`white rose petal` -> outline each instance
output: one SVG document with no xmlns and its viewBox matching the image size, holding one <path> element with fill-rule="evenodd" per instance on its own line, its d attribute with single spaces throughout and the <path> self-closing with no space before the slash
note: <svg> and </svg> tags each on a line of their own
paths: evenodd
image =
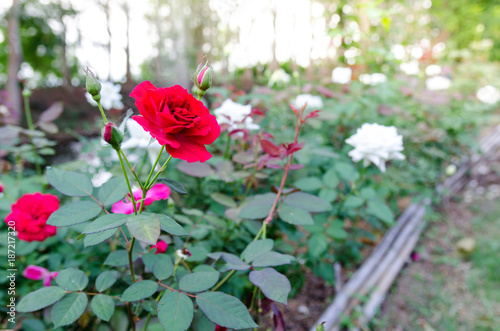
<svg viewBox="0 0 500 331">
<path fill-rule="evenodd" d="M 354 149 L 348 153 L 354 162 L 364 161 L 364 166 L 368 166 L 370 162 L 374 164 L 384 173 L 386 169 L 385 162 L 392 159 L 404 160 L 405 156 L 400 152 L 404 150 L 403 145 L 402 136 L 397 134 L 397 130 L 394 126 L 388 127 L 374 123 L 374 124 L 365 123 L 358 129 L 356 134 L 347 139 L 346 143 L 354 147 Z"/>
</svg>

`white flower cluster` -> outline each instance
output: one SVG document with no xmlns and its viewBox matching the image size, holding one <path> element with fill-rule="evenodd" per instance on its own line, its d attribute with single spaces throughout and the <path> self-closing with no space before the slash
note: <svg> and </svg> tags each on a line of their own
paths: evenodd
<svg viewBox="0 0 500 331">
<path fill-rule="evenodd" d="M 123 109 L 124 106 L 121 100 L 123 96 L 120 94 L 121 86 L 120 84 L 114 84 L 110 82 L 105 81 L 101 83 L 101 90 L 100 92 L 101 98 L 100 102 L 102 107 L 107 110 L 109 110 L 112 108 L 119 109 Z M 93 100 L 91 95 L 89 93 L 85 93 L 86 98 L 89 103 L 97 107 L 97 103 Z"/>
<path fill-rule="evenodd" d="M 230 130 L 241 129 L 256 130 L 260 129 L 260 125 L 253 123 L 253 119 L 249 116 L 247 116 L 251 114 L 251 105 L 242 105 L 232 101 L 231 99 L 226 99 L 220 107 L 214 110 L 217 120 L 219 124 L 227 124 L 230 126 Z"/>
<path fill-rule="evenodd" d="M 394 126 L 388 127 L 374 123 L 373 124 L 365 123 L 358 129 L 356 134 L 347 139 L 345 142 L 355 148 L 348 154 L 354 162 L 364 161 L 364 166 L 368 166 L 371 162 L 377 166 L 382 172 L 386 171 L 385 162 L 392 159 L 404 160 L 405 156 L 400 152 L 404 150 L 403 145 L 402 136 L 397 134 L 397 130 Z"/>
<path fill-rule="evenodd" d="M 373 85 L 378 85 L 385 82 L 387 79 L 386 75 L 385 75 L 381 73 L 375 73 L 371 74 L 360 74 L 359 79 L 363 84 L 368 85 L 375 86 Z"/>
<path fill-rule="evenodd" d="M 307 102 L 307 109 L 319 109 L 323 107 L 323 102 L 320 96 L 315 96 L 308 94 L 302 94 L 297 96 L 295 100 L 294 99 L 293 104 L 297 109 L 301 109 Z"/>
<path fill-rule="evenodd" d="M 478 90 L 476 96 L 478 100 L 484 103 L 489 104 L 494 104 L 500 101 L 500 91 L 496 88 L 490 85 L 488 85 L 483 87 Z"/>
<path fill-rule="evenodd" d="M 280 68 L 276 70 L 275 70 L 270 77 L 268 82 L 268 86 L 271 87 L 275 85 L 284 85 L 288 84 L 291 80 L 290 76 L 284 69 Z"/>
</svg>

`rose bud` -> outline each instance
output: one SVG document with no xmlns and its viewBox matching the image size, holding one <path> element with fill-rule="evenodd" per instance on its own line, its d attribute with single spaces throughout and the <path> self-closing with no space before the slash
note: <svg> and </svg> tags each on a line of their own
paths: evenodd
<svg viewBox="0 0 500 331">
<path fill-rule="evenodd" d="M 120 146 L 123 140 L 123 133 L 117 128 L 115 124 L 108 122 L 105 127 L 104 129 L 103 140 L 111 145 L 112 147 L 113 148 L 117 150 Z"/>
<path fill-rule="evenodd" d="M 86 71 L 86 89 L 88 93 L 92 95 L 93 99 L 97 101 L 101 99 L 100 98 L 101 84 L 89 68 L 87 68 Z"/>
<path fill-rule="evenodd" d="M 212 74 L 213 68 L 209 65 L 205 55 L 204 57 L 198 66 L 195 72 L 195 84 L 199 90 L 198 93 L 201 97 L 202 96 L 204 95 L 206 90 L 207 90 L 211 87 L 212 83 Z"/>
</svg>

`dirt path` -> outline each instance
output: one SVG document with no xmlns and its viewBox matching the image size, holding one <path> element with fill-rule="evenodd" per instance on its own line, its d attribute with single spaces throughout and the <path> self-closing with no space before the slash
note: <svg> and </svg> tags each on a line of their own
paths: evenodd
<svg viewBox="0 0 500 331">
<path fill-rule="evenodd" d="M 446 204 L 440 212 L 434 214 L 416 249 L 417 254 L 400 275 L 383 306 L 381 312 L 372 323 L 372 330 L 448 330 L 452 331 L 463 330 L 500 330 L 500 200 L 497 193 L 499 180 L 496 175 L 494 180 L 482 185 L 477 181 L 472 181 L 465 193 L 454 202 Z M 459 247 L 464 238 L 475 240 L 475 247 L 471 253 L 460 252 Z"/>
</svg>

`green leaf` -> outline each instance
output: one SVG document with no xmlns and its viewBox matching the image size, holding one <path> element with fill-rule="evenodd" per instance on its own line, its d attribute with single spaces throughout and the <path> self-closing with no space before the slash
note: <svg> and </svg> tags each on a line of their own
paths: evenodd
<svg viewBox="0 0 500 331">
<path fill-rule="evenodd" d="M 294 183 L 294 186 L 304 191 L 315 191 L 319 189 L 323 186 L 323 183 L 319 178 L 315 177 L 306 177 L 300 179 Z"/>
<path fill-rule="evenodd" d="M 116 281 L 118 278 L 118 272 L 115 270 L 108 270 L 103 272 L 97 277 L 95 285 L 98 292 L 102 292 L 106 290 L 112 286 Z"/>
<path fill-rule="evenodd" d="M 250 265 L 249 265 L 241 260 L 240 258 L 233 254 L 227 253 L 222 253 L 222 258 L 227 262 L 226 267 L 230 270 L 246 270 L 250 269 Z"/>
<path fill-rule="evenodd" d="M 291 290 L 291 286 L 289 281 L 287 277 L 278 272 L 274 269 L 270 268 L 266 268 L 264 269 L 251 271 L 249 275 L 249 280 L 255 285 L 260 288 L 265 296 L 271 300 L 282 303 L 286 305 L 288 296 Z"/>
<path fill-rule="evenodd" d="M 128 193 L 128 188 L 124 177 L 118 177 L 116 178 L 112 178 L 105 183 L 99 188 L 98 193 L 98 198 L 101 203 L 106 206 L 113 204 L 120 200 L 124 198 L 124 194 Z"/>
<path fill-rule="evenodd" d="M 290 263 L 296 259 L 294 257 L 290 255 L 282 254 L 275 252 L 268 252 L 259 255 L 253 260 L 252 265 L 254 267 L 260 267 L 275 266 L 287 264 L 292 264 Z"/>
<path fill-rule="evenodd" d="M 210 194 L 210 196 L 213 200 L 222 205 L 230 208 L 234 208 L 238 206 L 237 205 L 233 198 L 227 195 L 220 193 L 217 192 L 215 193 Z"/>
<path fill-rule="evenodd" d="M 68 268 L 63 270 L 59 272 L 56 278 L 56 283 L 61 287 L 68 291 L 82 291 L 88 284 L 89 280 L 87 275 L 83 271 L 76 269 L 72 268 Z"/>
<path fill-rule="evenodd" d="M 363 199 L 359 197 L 350 195 L 350 196 L 347 197 L 344 203 L 344 208 L 350 209 L 354 209 L 360 207 L 364 204 L 364 199 Z"/>
<path fill-rule="evenodd" d="M 36 311 L 51 305 L 60 300 L 66 293 L 64 289 L 58 286 L 50 286 L 48 287 L 44 287 L 28 294 L 22 298 L 17 307 L 17 312 L 22 313 Z"/>
<path fill-rule="evenodd" d="M 149 252 L 144 254 L 143 253 L 142 260 L 147 269 L 151 272 L 153 271 L 153 266 L 154 264 L 160 256 L 160 255 L 152 253 L 153 252 Z"/>
<path fill-rule="evenodd" d="M 238 299 L 222 292 L 204 292 L 196 296 L 196 302 L 197 304 L 209 320 L 218 325 L 224 327 L 238 330 L 240 329 L 257 328 L 258 326 L 252 319 L 245 305 Z"/>
<path fill-rule="evenodd" d="M 263 253 L 265 253 L 271 251 L 275 242 L 271 239 L 262 239 L 260 240 L 252 241 L 245 249 L 242 253 L 242 259 L 249 263 L 253 261 L 255 257 Z"/>
<path fill-rule="evenodd" d="M 335 170 L 334 169 L 330 169 L 324 174 L 322 179 L 325 185 L 331 188 L 335 188 L 339 185 L 340 181 L 340 180 Z"/>
<path fill-rule="evenodd" d="M 284 199 L 284 203 L 290 206 L 300 208 L 313 213 L 327 211 L 332 209 L 331 205 L 327 202 L 320 198 L 310 194 L 302 192 L 297 192 L 287 195 Z"/>
<path fill-rule="evenodd" d="M 367 213 L 376 217 L 388 225 L 392 225 L 394 221 L 394 215 L 391 209 L 383 203 L 377 200 L 371 200 L 369 201 L 368 202 Z"/>
<path fill-rule="evenodd" d="M 97 233 L 87 234 L 88 235 L 83 234 L 81 235 L 85 235 L 83 242 L 84 242 L 84 247 L 94 246 L 110 238 L 116 233 L 117 229 L 111 229 L 101 232 Z"/>
<path fill-rule="evenodd" d="M 93 189 L 92 183 L 90 179 L 85 175 L 80 173 L 75 172 L 71 172 L 60 169 L 49 167 L 47 167 L 46 173 L 48 182 L 57 190 L 63 194 L 70 196 L 88 196 L 92 195 Z"/>
<path fill-rule="evenodd" d="M 308 241 L 308 253 L 313 257 L 317 258 L 322 254 L 328 249 L 328 239 L 326 235 L 322 233 L 318 233 L 311 236 Z"/>
<path fill-rule="evenodd" d="M 190 298 L 183 293 L 179 292 L 169 292 L 164 294 L 158 305 L 158 319 L 165 330 L 174 331 L 184 331 L 188 329 L 193 319 L 193 303 Z"/>
<path fill-rule="evenodd" d="M 326 233 L 330 236 L 335 239 L 342 240 L 347 238 L 348 237 L 348 233 L 344 230 L 341 221 L 335 221 L 337 222 L 332 222 L 332 224 L 326 229 Z"/>
<path fill-rule="evenodd" d="M 206 290 L 214 286 L 217 282 L 219 278 L 219 272 L 211 272 L 199 271 L 201 272 L 196 272 L 188 274 L 181 278 L 179 282 L 179 287 L 182 291 L 189 292 L 201 292 Z"/>
<path fill-rule="evenodd" d="M 342 162 L 338 162 L 334 164 L 334 168 L 337 172 L 341 178 L 349 182 L 354 182 L 358 179 L 360 175 L 359 174 L 354 166 L 348 163 Z"/>
<path fill-rule="evenodd" d="M 170 257 L 171 256 L 165 255 L 157 255 L 156 261 L 154 263 L 152 267 L 152 270 L 155 277 L 159 280 L 163 280 L 168 278 L 172 275 L 174 268 L 174 266 Z"/>
<path fill-rule="evenodd" d="M 86 293 L 70 293 L 53 306 L 52 310 L 51 315 L 54 326 L 56 328 L 70 324 L 74 322 L 84 313 L 88 303 L 88 299 Z"/>
<path fill-rule="evenodd" d="M 282 220 L 295 225 L 310 225 L 315 224 L 309 212 L 303 209 L 288 205 L 283 204 L 278 211 L 279 216 Z"/>
<path fill-rule="evenodd" d="M 143 280 L 135 283 L 125 290 L 122 296 L 121 300 L 124 301 L 131 302 L 136 301 L 147 298 L 151 296 L 156 292 L 158 288 L 158 284 L 156 282 L 149 280 Z"/>
<path fill-rule="evenodd" d="M 102 209 L 99 205 L 94 202 L 86 201 L 78 201 L 67 204 L 61 207 L 50 215 L 49 219 L 47 220 L 47 224 L 59 227 L 69 226 L 82 223 L 92 219 L 97 216 L 101 213 Z"/>
<path fill-rule="evenodd" d="M 187 195 L 188 193 L 184 186 L 176 181 L 169 179 L 158 179 L 158 182 L 168 185 L 171 189 L 178 193 L 183 195 Z"/>
<path fill-rule="evenodd" d="M 238 217 L 248 219 L 259 219 L 267 217 L 276 198 L 276 193 L 268 193 L 266 194 L 258 195 L 251 197 L 253 198 L 248 198 L 248 203 L 242 207 Z"/>
<path fill-rule="evenodd" d="M 161 231 L 160 224 L 160 220 L 157 214 L 149 214 L 147 215 L 141 214 L 137 215 L 132 215 L 127 218 L 126 223 L 127 226 L 131 235 L 140 241 L 150 245 L 155 245 L 157 242 Z"/>
<path fill-rule="evenodd" d="M 99 294 L 95 295 L 91 301 L 90 307 L 97 317 L 103 320 L 108 322 L 112 316 L 115 310 L 115 305 L 113 299 L 107 295 Z"/>
<path fill-rule="evenodd" d="M 117 250 L 115 251 L 114 251 L 109 254 L 104 262 L 104 265 L 108 265 L 117 267 L 120 266 L 124 266 L 129 264 L 128 256 L 128 252 L 125 250 Z M 132 256 L 132 261 L 135 261 L 138 257 L 137 253 L 133 253 Z"/>
<path fill-rule="evenodd" d="M 370 187 L 367 187 L 360 190 L 360 192 L 361 197 L 362 197 L 366 200 L 368 200 L 373 199 L 376 195 L 376 193 L 374 189 Z"/>
<path fill-rule="evenodd" d="M 205 315 L 201 310 L 197 310 L 197 311 L 194 318 L 193 329 L 196 330 L 211 331 L 215 331 L 216 327 L 216 325 L 208 319 Z"/>
<path fill-rule="evenodd" d="M 318 195 L 319 197 L 320 198 L 330 203 L 334 201 L 337 197 L 337 191 L 333 189 L 329 188 L 324 188 L 322 189 L 321 189 Z"/>
<path fill-rule="evenodd" d="M 157 214 L 160 220 L 160 224 L 161 230 L 162 230 L 174 236 L 187 236 L 188 234 L 184 228 L 179 224 L 171 218 L 169 216 L 162 214 Z"/>
<path fill-rule="evenodd" d="M 82 233 L 88 234 L 102 232 L 110 229 L 114 229 L 119 227 L 125 224 L 129 215 L 125 214 L 107 214 L 98 218 L 94 221 L 86 225 Z"/>
</svg>

